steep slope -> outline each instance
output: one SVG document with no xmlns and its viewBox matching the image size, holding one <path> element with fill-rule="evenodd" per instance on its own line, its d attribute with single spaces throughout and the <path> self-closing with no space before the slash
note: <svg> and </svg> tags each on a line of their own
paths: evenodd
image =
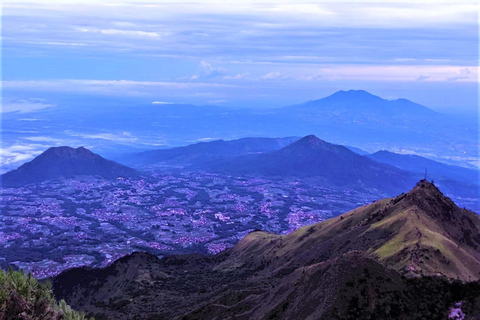
<svg viewBox="0 0 480 320">
<path fill-rule="evenodd" d="M 127 155 L 121 159 L 122 163 L 138 167 L 159 165 L 174 166 L 185 166 L 192 165 L 196 167 L 202 167 L 207 164 L 211 165 L 232 159 L 239 156 L 251 154 L 255 154 L 278 150 L 300 139 L 295 137 L 289 137 L 285 138 L 245 138 L 228 141 L 220 140 L 208 142 L 202 142 L 182 147 L 162 150 L 156 150 Z"/>
<path fill-rule="evenodd" d="M 149 254 L 137 253 L 124 257 L 105 269 L 80 268 L 66 271 L 53 280 L 55 294 L 75 307 L 101 319 L 325 319 L 447 319 L 450 309 L 461 301 L 465 319 L 476 319 L 480 312 L 480 218 L 472 212 L 458 208 L 432 184 L 422 180 L 414 189 L 395 198 L 382 200 L 321 223 L 303 228 L 284 236 L 261 231 L 252 232 L 231 249 L 214 256 L 189 255 L 175 256 L 159 259 Z M 465 283 L 456 280 L 471 281 L 477 282 Z"/>
<path fill-rule="evenodd" d="M 360 251 L 351 251 L 337 258 L 296 269 L 291 273 L 282 277 L 276 277 L 279 281 L 271 283 L 271 288 L 262 293 L 251 294 L 245 297 L 232 301 L 235 291 L 230 290 L 183 316 L 182 319 L 316 319 L 328 320 L 349 319 L 447 319 L 449 309 L 455 302 L 463 301 L 463 311 L 467 315 L 465 319 L 474 319 L 480 310 L 477 305 L 480 292 L 480 282 L 467 285 L 458 283 L 448 283 L 444 278 L 415 278 L 410 280 L 372 260 Z"/>
<path fill-rule="evenodd" d="M 19 186 L 32 183 L 39 183 L 43 181 L 62 178 L 70 178 L 80 175 L 88 175 L 99 176 L 108 179 L 116 178 L 120 176 L 124 177 L 137 175 L 136 171 L 130 168 L 109 160 L 107 160 L 97 154 L 93 153 L 85 148 L 81 147 L 75 149 L 70 147 L 52 147 L 47 150 L 29 162 L 14 170 L 2 175 L 1 180 L 3 186 Z"/>
<path fill-rule="evenodd" d="M 246 276 L 242 276 L 241 272 L 230 272 L 214 271 L 213 266 L 217 263 L 218 257 L 195 255 L 185 255 L 173 256 L 160 259 L 153 255 L 146 253 L 134 253 L 116 261 L 111 265 L 103 269 L 79 268 L 66 271 L 53 279 L 53 289 L 56 297 L 64 297 L 71 305 L 75 306 L 91 315 L 95 315 L 95 319 L 166 319 L 177 316 L 216 296 L 225 290 L 223 286 L 228 284 L 232 287 L 244 287 Z"/>
<path fill-rule="evenodd" d="M 313 135 L 309 135 L 277 151 L 259 155 L 246 157 L 240 157 L 226 163 L 215 166 L 211 169 L 220 170 L 232 173 L 272 175 L 287 176 L 320 177 L 331 183 L 339 185 L 359 184 L 380 189 L 394 194 L 412 184 L 414 180 L 405 172 L 387 165 L 378 163 L 355 153 L 343 146 L 331 144 L 318 138 Z"/>
<path fill-rule="evenodd" d="M 480 217 L 471 211 L 458 208 L 450 199 L 446 197 L 430 182 L 420 181 L 416 187 L 406 194 L 390 199 L 384 199 L 363 207 L 355 209 L 340 216 L 315 225 L 304 227 L 286 236 L 268 235 L 253 233 L 241 240 L 232 250 L 231 258 L 219 268 L 231 268 L 243 264 L 246 260 L 252 268 L 262 268 L 266 272 L 276 273 L 294 269 L 336 257 L 351 250 L 360 250 L 387 266 L 407 275 L 442 275 L 448 278 L 465 280 L 480 280 Z"/>
</svg>

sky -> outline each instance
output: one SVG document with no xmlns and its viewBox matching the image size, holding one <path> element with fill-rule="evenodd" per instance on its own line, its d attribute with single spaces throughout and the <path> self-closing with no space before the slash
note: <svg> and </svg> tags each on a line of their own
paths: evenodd
<svg viewBox="0 0 480 320">
<path fill-rule="evenodd" d="M 321 98 L 339 90 L 362 89 L 389 99 L 406 98 L 440 111 L 452 113 L 472 113 L 478 110 L 478 20 L 479 6 L 477 1 L 402 1 L 397 2 L 375 1 L 262 1 L 69 1 L 32 1 L 4 0 L 2 11 L 2 62 L 3 112 L 18 111 L 27 112 L 68 102 L 72 97 L 111 97 L 137 100 L 156 104 L 183 103 L 219 105 L 237 107 L 278 107 Z"/>
</svg>

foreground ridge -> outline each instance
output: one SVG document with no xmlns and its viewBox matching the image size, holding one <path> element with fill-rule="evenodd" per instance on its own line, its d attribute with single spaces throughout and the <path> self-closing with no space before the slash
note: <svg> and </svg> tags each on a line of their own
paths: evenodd
<svg viewBox="0 0 480 320">
<path fill-rule="evenodd" d="M 149 319 L 153 318 L 196 319 L 296 319 L 314 318 L 331 319 L 414 319 L 419 318 L 444 319 L 453 305 L 462 300 L 462 312 L 469 316 L 480 314 L 480 253 L 480 219 L 474 212 L 459 208 L 432 183 L 422 180 L 411 191 L 394 198 L 384 199 L 329 220 L 299 229 L 285 236 L 261 231 L 252 232 L 232 248 L 214 256 L 190 255 L 171 256 L 161 259 L 147 253 L 135 253 L 124 257 L 104 269 L 79 268 L 64 272 L 53 280 L 55 296 L 99 319 Z"/>
</svg>

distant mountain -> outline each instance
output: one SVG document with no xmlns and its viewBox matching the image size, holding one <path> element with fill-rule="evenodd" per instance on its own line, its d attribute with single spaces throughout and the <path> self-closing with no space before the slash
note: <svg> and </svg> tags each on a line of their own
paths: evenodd
<svg viewBox="0 0 480 320">
<path fill-rule="evenodd" d="M 288 137 L 286 138 L 245 138 L 229 141 L 219 140 L 208 142 L 202 142 L 182 147 L 160 150 L 147 151 L 128 155 L 119 161 L 129 165 L 140 167 L 151 166 L 173 166 L 182 167 L 192 165 L 199 167 L 206 165 L 212 165 L 233 159 L 238 156 L 263 153 L 280 149 L 300 139 L 296 137 Z"/>
<path fill-rule="evenodd" d="M 298 112 L 299 111 L 320 112 L 324 113 L 327 111 L 333 116 L 337 117 L 340 115 L 351 117 L 361 114 L 366 115 L 382 115 L 383 117 L 394 116 L 406 116 L 410 117 L 427 116 L 434 116 L 439 115 L 435 111 L 413 102 L 406 99 L 387 100 L 362 90 L 354 90 L 344 91 L 342 90 L 324 98 L 285 108 L 286 109 L 293 109 Z"/>
<path fill-rule="evenodd" d="M 396 167 L 402 170 L 408 171 L 413 173 L 417 179 L 423 178 L 427 169 L 427 177 L 435 181 L 441 187 L 443 191 L 456 197 L 461 197 L 465 199 L 476 199 L 480 194 L 480 171 L 441 163 L 422 157 L 414 155 L 408 155 L 398 154 L 383 150 L 366 156 L 370 159 Z M 473 204 L 471 208 L 476 207 Z M 478 210 L 478 207 L 473 209 Z"/>
<path fill-rule="evenodd" d="M 160 259 L 148 254 L 136 253 L 120 259 L 105 269 L 82 268 L 65 271 L 53 280 L 54 294 L 76 308 L 100 319 L 150 319 L 154 318 L 191 319 L 370 319 L 443 319 L 455 305 L 466 315 L 464 319 L 473 319 L 480 311 L 480 217 L 471 211 L 460 209 L 431 183 L 421 180 L 414 189 L 395 198 L 381 200 L 320 223 L 302 228 L 288 235 L 277 235 L 262 231 L 253 231 L 232 248 L 214 256 L 188 255 L 173 256 Z M 454 279 L 477 282 L 465 284 Z"/>
<path fill-rule="evenodd" d="M 383 150 L 382 150 L 366 156 L 369 158 L 376 161 L 394 166 L 403 170 L 416 173 L 423 176 L 426 170 L 429 178 L 434 180 L 447 179 L 457 180 L 465 182 L 476 183 L 480 182 L 480 171 L 456 166 L 445 164 L 416 155 L 399 154 Z"/>
<path fill-rule="evenodd" d="M 24 131 L 36 131 L 39 135 L 66 141 L 72 141 L 93 146 L 104 154 L 110 150 L 125 153 L 134 150 L 145 150 L 159 144 L 166 144 L 176 147 L 207 137 L 219 137 L 228 141 L 239 137 L 269 137 L 304 136 L 312 133 L 328 141 L 339 144 L 352 145 L 365 150 L 399 148 L 452 157 L 465 163 L 478 153 L 477 147 L 479 128 L 474 116 L 469 120 L 435 112 L 419 104 L 403 99 L 392 100 L 384 99 L 361 90 L 338 91 L 325 98 L 285 107 L 271 108 L 236 108 L 174 104 L 154 105 L 149 102 L 115 98 L 75 99 L 55 107 L 29 112 L 27 119 L 23 113 L 3 113 L 2 118 L 2 142 L 6 147 L 21 143 L 31 143 Z M 109 134 L 116 139 L 97 139 L 99 135 Z M 50 125 L 56 123 L 54 131 Z M 32 118 L 36 121 L 23 121 Z M 13 155 L 9 160 L 15 161 Z"/>
<path fill-rule="evenodd" d="M 331 183 L 339 185 L 359 184 L 377 188 L 389 192 L 397 192 L 413 182 L 408 173 L 393 167 L 376 162 L 351 151 L 346 147 L 329 143 L 322 140 L 313 135 L 309 135 L 277 151 L 258 155 L 239 157 L 223 164 L 217 165 L 211 169 L 240 174 L 255 174 L 285 176 L 320 177 Z"/>
<path fill-rule="evenodd" d="M 39 183 L 43 181 L 62 178 L 71 178 L 81 175 L 87 175 L 98 176 L 107 179 L 111 179 L 119 177 L 126 177 L 138 175 L 135 170 L 104 158 L 90 151 L 83 147 L 75 148 L 65 147 L 51 147 L 31 161 L 12 171 L 6 173 L 1 176 L 1 181 L 3 186 L 19 186 L 32 183 Z"/>
</svg>

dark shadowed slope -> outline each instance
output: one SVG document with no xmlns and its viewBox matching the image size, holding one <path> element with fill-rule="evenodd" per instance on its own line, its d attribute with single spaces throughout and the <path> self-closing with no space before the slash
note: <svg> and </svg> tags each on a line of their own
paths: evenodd
<svg viewBox="0 0 480 320">
<path fill-rule="evenodd" d="M 39 183 L 43 181 L 62 178 L 70 178 L 80 175 L 89 175 L 102 177 L 108 179 L 123 177 L 133 176 L 137 174 L 135 170 L 112 161 L 105 159 L 97 154 L 93 153 L 85 148 L 81 147 L 75 149 L 70 147 L 52 147 L 47 150 L 29 162 L 24 164 L 17 169 L 4 174 L 1 177 L 3 186 L 19 186 L 31 183 Z"/>
<path fill-rule="evenodd" d="M 362 149 L 356 147 L 345 145 L 345 147 L 349 149 L 351 151 L 360 155 L 369 155 L 370 153 Z"/>
<path fill-rule="evenodd" d="M 331 183 L 338 185 L 359 185 L 377 188 L 382 191 L 394 194 L 399 192 L 413 183 L 414 179 L 410 177 L 408 173 L 391 166 L 376 162 L 353 152 L 343 146 L 331 144 L 311 135 L 309 135 L 277 151 L 254 156 L 240 157 L 226 163 L 211 168 L 215 170 L 221 170 L 232 173 L 286 176 L 320 177 Z"/>
<path fill-rule="evenodd" d="M 251 154 L 256 154 L 278 150 L 300 139 L 296 137 L 288 137 L 286 138 L 245 138 L 228 141 L 220 140 L 208 142 L 202 142 L 186 146 L 163 150 L 156 150 L 127 155 L 121 161 L 126 164 L 139 167 L 161 165 L 182 167 L 192 165 L 196 167 L 202 167 L 205 165 L 211 165 L 232 159 L 239 156 Z"/>
<path fill-rule="evenodd" d="M 168 257 L 160 260 L 149 254 L 136 253 L 121 259 L 105 269 L 94 269 L 83 268 L 66 271 L 53 280 L 55 294 L 77 308 L 103 319 L 271 319 L 445 319 L 451 306 L 457 302 L 463 301 L 462 309 L 470 320 L 480 313 L 480 286 L 478 282 L 467 284 L 447 280 L 455 277 L 465 281 L 480 279 L 480 218 L 472 212 L 458 208 L 431 183 L 422 181 L 412 190 L 395 198 L 382 200 L 321 223 L 303 228 L 285 236 L 258 231 L 249 234 L 233 248 L 215 256 L 185 255 Z"/>
</svg>

